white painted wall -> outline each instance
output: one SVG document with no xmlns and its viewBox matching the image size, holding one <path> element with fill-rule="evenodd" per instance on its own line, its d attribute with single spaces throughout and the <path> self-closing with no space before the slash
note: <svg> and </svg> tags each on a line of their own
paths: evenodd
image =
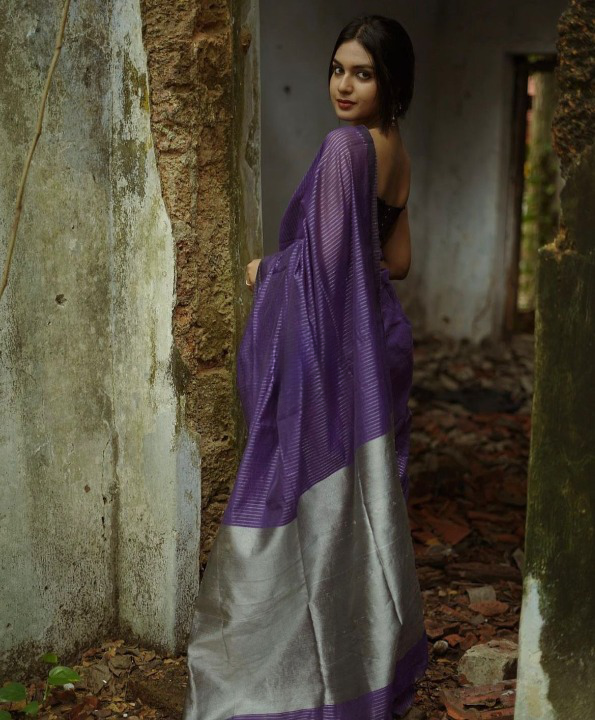
<svg viewBox="0 0 595 720">
<path fill-rule="evenodd" d="M 505 237 L 506 193 L 509 163 L 513 83 L 511 54 L 555 52 L 557 18 L 567 5 L 567 0 L 503 0 L 484 2 L 469 0 L 449 0 L 441 4 L 434 46 L 434 101 L 428 150 L 432 163 L 427 185 L 428 237 L 423 287 L 426 329 L 478 340 L 488 335 L 499 336 L 503 318 L 507 272 L 512 248 Z"/>
<path fill-rule="evenodd" d="M 475 339 L 500 335 L 506 288 L 506 271 L 511 249 L 505 240 L 506 194 L 513 81 L 510 53 L 555 52 L 556 23 L 568 0 L 453 0 L 358 2 L 287 0 L 283 3 L 261 0 L 262 160 L 263 216 L 265 254 L 276 251 L 279 220 L 296 186 L 310 164 L 325 134 L 339 124 L 328 99 L 326 72 L 331 50 L 339 30 L 353 16 L 365 12 L 389 15 L 399 20 L 409 32 L 416 52 L 416 87 L 409 113 L 401 123 L 403 136 L 412 160 L 412 184 L 409 207 L 412 236 L 412 266 L 408 277 L 395 286 L 416 329 Z"/>
</svg>

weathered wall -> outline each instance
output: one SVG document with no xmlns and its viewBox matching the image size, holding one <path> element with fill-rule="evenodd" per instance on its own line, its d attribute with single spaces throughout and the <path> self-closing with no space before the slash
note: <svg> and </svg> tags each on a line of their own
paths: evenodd
<svg viewBox="0 0 595 720">
<path fill-rule="evenodd" d="M 0 509 L 0 571 L 3 587 L 0 608 L 0 650 L 6 667 L 53 647 L 62 652 L 70 642 L 95 637 L 112 625 L 117 616 L 116 587 L 113 564 L 118 542 L 115 521 L 117 511 L 112 452 L 114 430 L 111 380 L 109 230 L 109 164 L 110 130 L 104 98 L 109 92 L 109 51 L 109 11 L 92 3 L 80 3 L 71 14 L 67 43 L 53 82 L 44 131 L 32 168 L 8 287 L 0 303 Z M 38 103 L 51 54 L 60 8 L 55 4 L 30 2 L 5 2 L 0 5 L 0 232 L 3 262 L 21 168 L 34 131 Z"/>
<path fill-rule="evenodd" d="M 111 123 L 110 186 L 112 302 L 111 316 L 114 425 L 117 441 L 114 470 L 118 488 L 118 531 L 117 580 L 119 620 L 122 632 L 135 634 L 156 647 L 183 648 L 190 622 L 192 601 L 198 588 L 197 559 L 199 549 L 200 503 L 199 443 L 196 435 L 186 422 L 186 398 L 177 380 L 177 355 L 173 342 L 172 318 L 175 286 L 175 250 L 172 230 L 161 193 L 150 124 L 148 77 L 142 38 L 139 0 L 119 0 L 112 5 L 111 32 Z"/>
<path fill-rule="evenodd" d="M 339 30 L 353 15 L 373 11 L 399 19 L 409 32 L 416 52 L 416 83 L 413 102 L 400 128 L 413 163 L 409 213 L 412 238 L 412 267 L 406 280 L 395 283 L 397 291 L 415 328 L 478 341 L 487 336 L 499 337 L 502 329 L 507 273 L 512 257 L 512 238 L 506 238 L 506 205 L 513 82 L 511 53 L 555 52 L 556 22 L 568 0 L 441 0 L 419 3 L 396 0 L 368 3 L 355 0 L 348 2 L 304 3 L 299 0 L 278 3 L 273 0 L 262 0 L 263 210 L 266 253 L 276 250 L 279 221 L 292 193 L 312 159 L 325 134 L 339 123 L 328 99 L 326 72 L 330 53 Z"/>
<path fill-rule="evenodd" d="M 593 715 L 593 690 L 595 686 L 595 587 L 592 580 L 595 561 L 595 404 L 592 397 L 595 384 L 595 217 L 592 192 L 595 187 L 595 4 L 590 0 L 571 0 L 570 7 L 560 18 L 558 48 L 561 63 L 557 69 L 560 97 L 554 121 L 554 139 L 566 184 L 561 194 L 562 210 L 561 228 L 554 242 L 540 249 L 536 322 L 536 362 L 529 477 L 525 584 L 521 617 L 519 668 L 516 720 L 582 720 Z"/>
<path fill-rule="evenodd" d="M 251 258 L 262 255 L 260 223 L 258 41 L 258 4 L 251 0 L 217 0 L 207 3 L 197 0 L 169 5 L 159 0 L 143 0 L 144 37 L 149 59 L 152 121 L 162 185 L 176 243 L 176 305 L 174 315 L 174 336 L 179 359 L 179 375 L 184 389 L 188 426 L 200 436 L 202 455 L 202 515 L 201 566 L 205 563 L 235 476 L 245 430 L 235 391 L 235 353 L 252 297 L 244 282 L 243 268 Z"/>
<path fill-rule="evenodd" d="M 81 0 L 72 4 L 63 51 L 51 89 L 45 124 L 31 171 L 9 286 L 0 303 L 0 570 L 3 579 L 0 609 L 0 673 L 13 676 L 41 652 L 53 649 L 63 656 L 118 629 L 160 647 L 181 649 L 198 583 L 197 566 L 200 490 L 198 445 L 185 420 L 184 394 L 178 381 L 172 331 L 175 268 L 173 236 L 161 193 L 149 123 L 147 75 L 138 0 Z M 53 48 L 61 4 L 11 0 L 0 5 L 0 231 L 4 249 L 23 160 L 33 134 L 38 101 Z"/>
</svg>

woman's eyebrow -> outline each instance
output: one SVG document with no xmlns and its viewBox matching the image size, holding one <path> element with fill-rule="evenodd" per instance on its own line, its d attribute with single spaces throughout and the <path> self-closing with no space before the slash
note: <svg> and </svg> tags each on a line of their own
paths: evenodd
<svg viewBox="0 0 595 720">
<path fill-rule="evenodd" d="M 373 67 L 370 65 L 354 65 L 353 67 L 356 69 L 368 69 L 373 70 Z M 343 66 L 342 65 L 339 61 L 333 59 L 333 63 L 339 65 Z"/>
</svg>

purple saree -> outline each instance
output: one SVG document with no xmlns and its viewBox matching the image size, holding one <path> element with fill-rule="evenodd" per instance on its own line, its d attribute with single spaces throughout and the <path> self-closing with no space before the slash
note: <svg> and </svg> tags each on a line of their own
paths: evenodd
<svg viewBox="0 0 595 720">
<path fill-rule="evenodd" d="M 376 204 L 377 169 L 374 142 L 366 126 L 339 127 L 328 134 L 282 218 L 278 252 L 263 258 L 258 268 L 253 305 L 238 353 L 237 382 L 248 429 L 248 439 L 228 505 L 198 593 L 188 648 L 189 681 L 183 720 L 388 720 L 411 705 L 415 683 L 427 665 L 427 646 L 405 501 L 410 415 L 407 402 L 412 381 L 412 331 L 385 270 L 381 269 Z"/>
</svg>

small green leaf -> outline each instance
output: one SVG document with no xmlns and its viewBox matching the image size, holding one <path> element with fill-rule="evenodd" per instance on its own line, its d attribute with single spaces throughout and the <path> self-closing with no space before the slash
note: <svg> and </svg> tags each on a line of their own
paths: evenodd
<svg viewBox="0 0 595 720">
<path fill-rule="evenodd" d="M 30 702 L 23 708 L 23 712 L 30 715 L 37 715 L 39 708 L 39 702 L 35 700 Z"/>
<path fill-rule="evenodd" d="M 25 686 L 20 683 L 12 682 L 0 688 L 0 702 L 16 702 L 25 700 L 27 695 Z"/>
<path fill-rule="evenodd" d="M 75 671 L 68 667 L 58 665 L 51 669 L 48 676 L 48 684 L 53 685 L 62 685 L 69 682 L 81 681 L 81 677 Z"/>
<path fill-rule="evenodd" d="M 8 711 L 0 710 L 0 720 L 12 720 L 12 716 Z"/>
<path fill-rule="evenodd" d="M 48 652 L 41 656 L 40 660 L 44 662 L 56 665 L 58 662 L 58 658 L 57 654 L 52 652 Z"/>
</svg>

